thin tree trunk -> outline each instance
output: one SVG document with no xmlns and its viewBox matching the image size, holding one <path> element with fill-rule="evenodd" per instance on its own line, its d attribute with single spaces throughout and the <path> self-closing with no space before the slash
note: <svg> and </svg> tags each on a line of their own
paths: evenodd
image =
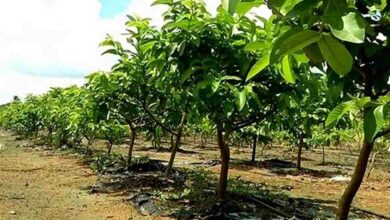
<svg viewBox="0 0 390 220">
<path fill-rule="evenodd" d="M 153 139 L 152 144 L 154 148 L 157 148 L 157 138 L 156 131 L 153 131 Z"/>
<path fill-rule="evenodd" d="M 88 141 L 88 145 L 92 145 L 92 144 L 94 140 L 96 135 L 96 131 L 95 130 Z"/>
<path fill-rule="evenodd" d="M 346 144 L 348 149 L 351 156 L 353 156 L 353 152 L 351 148 L 351 145 L 350 144 Z"/>
<path fill-rule="evenodd" d="M 174 148 L 175 144 L 174 137 L 176 136 L 173 134 L 171 134 L 170 142 L 171 144 L 171 150 Z"/>
<path fill-rule="evenodd" d="M 373 155 L 372 159 L 371 160 L 371 164 L 367 174 L 366 179 L 369 179 L 370 176 L 375 164 L 376 157 L 378 152 L 375 152 Z"/>
<path fill-rule="evenodd" d="M 303 139 L 303 135 L 301 132 L 299 139 L 298 149 L 297 164 L 297 169 L 301 169 L 302 154 L 303 144 L 304 144 Z"/>
<path fill-rule="evenodd" d="M 108 145 L 108 150 L 107 154 L 110 155 L 111 155 L 112 149 L 112 145 L 113 145 L 110 141 Z"/>
<path fill-rule="evenodd" d="M 48 136 L 47 134 L 48 138 L 48 145 L 51 146 L 52 146 L 52 131 L 53 133 L 52 129 L 49 128 L 48 131 Z"/>
<path fill-rule="evenodd" d="M 169 162 L 165 171 L 165 176 L 168 177 L 171 173 L 173 165 L 177 151 L 180 145 L 181 137 L 182 133 L 180 130 L 178 134 L 176 137 L 176 139 L 173 147 L 172 148 L 172 149 Z"/>
<path fill-rule="evenodd" d="M 136 129 L 134 127 L 130 126 L 131 134 L 130 144 L 129 146 L 127 160 L 127 166 L 128 170 L 130 169 L 132 158 L 132 154 L 134 146 L 136 135 Z"/>
<path fill-rule="evenodd" d="M 255 163 L 256 161 L 256 156 L 257 142 L 257 135 L 255 135 L 253 139 L 253 143 L 252 156 L 252 162 Z"/>
<path fill-rule="evenodd" d="M 356 164 L 355 169 L 350 182 L 349 183 L 340 200 L 336 220 L 347 220 L 348 218 L 349 211 L 353 200 L 363 180 L 367 168 L 368 160 L 369 162 L 369 157 L 373 147 L 373 143 L 371 143 L 365 140 L 362 147 Z"/>
<path fill-rule="evenodd" d="M 172 169 L 175 158 L 177 151 L 179 148 L 181 141 L 182 134 L 184 125 L 186 121 L 186 117 L 187 113 L 185 112 L 183 112 L 178 132 L 176 136 L 176 140 L 171 152 L 171 154 L 169 162 L 165 172 L 165 176 L 168 177 L 169 177 L 170 174 Z"/>
<path fill-rule="evenodd" d="M 221 123 L 217 123 L 217 131 L 218 145 L 220 149 L 221 157 L 221 167 L 219 180 L 218 191 L 218 196 L 220 200 L 225 199 L 227 189 L 228 172 L 229 168 L 230 152 L 229 146 L 225 143 L 223 135 L 223 127 Z"/>
<path fill-rule="evenodd" d="M 322 145 L 322 163 L 324 166 L 325 162 L 325 145 Z"/>
</svg>

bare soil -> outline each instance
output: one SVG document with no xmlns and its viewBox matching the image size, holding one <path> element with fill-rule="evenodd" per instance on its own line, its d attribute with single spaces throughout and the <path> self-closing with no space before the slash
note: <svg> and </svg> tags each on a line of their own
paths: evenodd
<svg viewBox="0 0 390 220">
<path fill-rule="evenodd" d="M 1 133 L 0 140 L 0 220 L 14 220 L 18 219 L 23 220 L 68 220 L 75 219 L 88 220 L 92 219 L 94 220 L 113 219 L 117 220 L 140 219 L 152 219 L 152 217 L 147 217 L 139 215 L 135 209 L 130 205 L 125 203 L 122 196 L 110 194 L 89 194 L 87 188 L 97 182 L 97 176 L 89 169 L 80 165 L 75 157 L 69 156 L 56 156 L 47 152 L 30 150 L 30 151 L 18 146 L 21 142 Z"/>
<path fill-rule="evenodd" d="M 325 164 L 322 164 L 322 149 L 311 149 L 303 151 L 303 160 L 302 165 L 304 169 L 300 172 L 293 168 L 284 168 L 266 167 L 250 163 L 251 153 L 251 148 L 247 147 L 241 148 L 231 147 L 231 164 L 229 172 L 229 178 L 240 178 L 244 180 L 260 183 L 287 194 L 292 197 L 307 199 L 332 209 L 336 212 L 338 202 L 349 181 L 335 181 L 331 178 L 337 176 L 342 176 L 347 178 L 351 176 L 358 154 L 358 149 L 344 146 L 326 148 L 325 153 Z M 390 218 L 390 154 L 378 156 L 370 177 L 365 179 L 353 203 L 353 210 L 358 211 L 363 210 L 369 213 L 374 213 L 385 216 Z M 195 166 L 203 166 L 208 170 L 219 173 L 220 168 L 219 164 L 215 165 L 205 165 L 201 162 L 219 160 L 219 151 L 215 143 L 211 142 L 205 147 L 201 147 L 191 139 L 187 138 L 186 142 L 181 146 L 182 151 L 177 153 L 174 166 L 192 168 Z M 285 161 L 295 163 L 295 159 L 296 152 L 291 152 L 288 147 L 282 146 L 271 146 L 264 151 L 260 146 L 257 153 L 259 161 L 263 161 L 276 158 Z M 157 151 L 149 146 L 151 144 L 142 140 L 138 140 L 134 149 L 135 151 L 134 155 L 143 156 L 147 156 L 153 159 L 168 161 L 170 155 L 169 151 Z M 125 155 L 127 148 L 126 143 L 115 147 L 114 152 Z M 94 148 L 104 149 L 104 143 L 97 142 Z M 374 219 L 383 219 L 381 218 L 371 218 Z M 263 151 L 264 155 L 260 155 Z"/>
<path fill-rule="evenodd" d="M 142 216 L 126 201 L 123 192 L 111 193 L 89 193 L 88 189 L 99 182 L 98 178 L 91 170 L 80 163 L 76 156 L 68 155 L 59 156 L 46 151 L 28 149 L 17 146 L 22 143 L 2 132 L 0 139 L 0 219 L 103 219 L 162 219 L 158 217 L 150 217 Z M 231 147 L 232 159 L 229 174 L 231 178 L 239 178 L 269 186 L 270 189 L 287 194 L 294 198 L 302 198 L 325 207 L 336 210 L 338 201 L 348 181 L 335 181 L 331 178 L 337 176 L 349 177 L 351 173 L 358 154 L 358 149 L 348 149 L 344 147 L 332 147 L 326 149 L 326 163 L 322 165 L 322 149 L 304 150 L 303 155 L 303 170 L 299 171 L 292 167 L 280 167 L 264 163 L 274 159 L 282 160 L 293 165 L 295 161 L 295 155 L 286 146 L 273 146 L 265 151 L 260 146 L 258 152 L 258 162 L 254 164 L 250 163 L 251 151 L 250 147 L 242 148 Z M 363 210 L 385 216 L 390 216 L 390 155 L 380 155 L 369 179 L 366 178 L 353 203 L 353 211 Z M 190 168 L 199 167 L 219 173 L 219 149 L 211 142 L 205 147 L 200 147 L 198 143 L 187 138 L 177 155 L 174 166 Z M 168 161 L 170 154 L 168 150 L 156 150 L 146 141 L 139 139 L 136 143 L 134 156 L 147 156 L 153 159 Z M 115 153 L 126 155 L 128 146 L 125 144 L 115 145 L 113 149 Z M 91 147 L 95 150 L 106 151 L 106 146 L 104 141 L 99 140 Z M 388 219 L 375 217 L 366 219 Z"/>
</svg>

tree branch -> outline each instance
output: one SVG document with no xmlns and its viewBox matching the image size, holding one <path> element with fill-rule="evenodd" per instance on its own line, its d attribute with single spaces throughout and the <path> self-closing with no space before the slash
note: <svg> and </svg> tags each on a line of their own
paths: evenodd
<svg viewBox="0 0 390 220">
<path fill-rule="evenodd" d="M 377 134 L 374 139 L 374 141 L 379 138 L 385 136 L 385 135 L 390 134 L 390 128 L 386 128 L 388 129 L 385 129 Z"/>
<path fill-rule="evenodd" d="M 166 126 L 152 114 L 146 106 L 145 104 L 142 104 L 143 108 L 145 111 L 152 119 L 154 121 L 161 127 L 168 132 L 174 135 L 177 135 L 177 133 L 173 131 L 173 130 Z"/>
<path fill-rule="evenodd" d="M 250 125 L 256 123 L 256 122 L 260 122 L 264 120 L 268 117 L 274 113 L 274 107 L 270 107 L 272 108 L 266 113 L 262 115 L 254 115 L 254 116 L 250 118 L 245 121 L 235 125 L 234 124 L 231 130 L 231 132 L 235 131 Z"/>
</svg>

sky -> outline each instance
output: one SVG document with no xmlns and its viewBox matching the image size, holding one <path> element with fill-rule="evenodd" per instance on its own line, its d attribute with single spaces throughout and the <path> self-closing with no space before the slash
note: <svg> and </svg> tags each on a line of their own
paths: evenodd
<svg viewBox="0 0 390 220">
<path fill-rule="evenodd" d="M 152 19 L 152 24 L 160 27 L 163 21 L 161 15 L 165 9 L 164 6 L 150 6 L 154 0 L 0 0 L 0 104 L 7 103 L 16 95 L 23 98 L 27 94 L 41 94 L 47 91 L 52 87 L 66 87 L 74 84 L 82 85 L 87 74 L 98 71 L 109 71 L 117 58 L 108 55 L 100 56 L 104 49 L 97 47 L 108 33 L 118 39 L 123 39 L 124 25 L 127 14 L 135 14 Z M 221 0 L 205 0 L 208 9 L 213 15 Z M 265 16 L 270 13 L 264 6 L 254 11 Z"/>
</svg>

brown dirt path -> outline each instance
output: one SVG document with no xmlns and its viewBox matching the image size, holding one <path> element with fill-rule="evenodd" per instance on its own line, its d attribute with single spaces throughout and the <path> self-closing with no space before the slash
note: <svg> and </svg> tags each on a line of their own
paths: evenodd
<svg viewBox="0 0 390 220">
<path fill-rule="evenodd" d="M 139 219 L 151 219 L 144 216 L 140 216 L 132 206 L 123 202 L 123 198 L 119 195 L 95 194 L 89 194 L 85 188 L 97 182 L 97 177 L 88 169 L 78 164 L 76 158 L 54 156 L 44 152 L 34 151 L 29 151 L 21 147 L 17 147 L 18 142 L 13 140 L 4 133 L 0 133 L 0 220 L 47 220 L 69 220 L 73 219 L 88 220 L 114 219 L 116 220 Z"/>
</svg>

